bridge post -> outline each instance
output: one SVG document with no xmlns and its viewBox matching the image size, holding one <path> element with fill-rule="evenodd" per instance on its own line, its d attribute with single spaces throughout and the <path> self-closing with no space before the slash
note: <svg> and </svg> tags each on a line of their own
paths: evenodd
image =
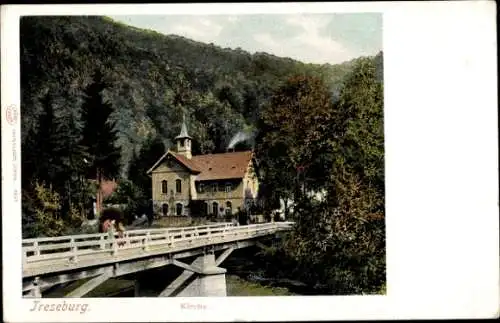
<svg viewBox="0 0 500 323">
<path fill-rule="evenodd" d="M 42 298 L 42 293 L 41 289 L 39 285 L 39 279 L 40 278 L 36 277 L 35 278 L 33 281 L 33 287 L 26 296 L 26 297 L 31 298 Z"/>
</svg>

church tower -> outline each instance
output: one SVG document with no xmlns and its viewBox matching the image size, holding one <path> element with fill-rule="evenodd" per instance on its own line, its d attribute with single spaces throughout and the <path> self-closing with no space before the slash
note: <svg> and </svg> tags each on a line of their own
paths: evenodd
<svg viewBox="0 0 500 323">
<path fill-rule="evenodd" d="M 192 156 L 191 151 L 191 143 L 192 137 L 189 136 L 187 130 L 185 119 L 185 115 L 184 114 L 180 133 L 175 139 L 177 147 L 177 152 L 183 155 L 190 160 Z"/>
</svg>

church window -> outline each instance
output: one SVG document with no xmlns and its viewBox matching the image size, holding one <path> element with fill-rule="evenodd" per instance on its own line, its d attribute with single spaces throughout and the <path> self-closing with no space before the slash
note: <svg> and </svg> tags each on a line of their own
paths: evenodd
<svg viewBox="0 0 500 323">
<path fill-rule="evenodd" d="M 176 181 L 176 191 L 177 193 L 181 193 L 182 192 L 182 188 L 181 185 L 182 187 L 181 181 L 182 180 L 178 179 Z"/>
</svg>

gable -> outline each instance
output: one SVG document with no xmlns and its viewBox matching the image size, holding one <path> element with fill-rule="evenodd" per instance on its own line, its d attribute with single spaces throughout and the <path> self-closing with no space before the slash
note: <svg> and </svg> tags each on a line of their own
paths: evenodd
<svg viewBox="0 0 500 323">
<path fill-rule="evenodd" d="M 177 167 L 173 165 L 181 166 L 186 171 L 194 173 L 199 173 L 194 163 L 182 155 L 174 153 L 172 151 L 168 151 L 147 171 L 147 175 L 153 172 L 158 172 L 157 169 L 163 165 L 165 161 L 170 161 L 171 164 L 166 163 L 164 167 L 168 168 Z"/>
<path fill-rule="evenodd" d="M 151 172 L 155 173 L 162 172 L 188 172 L 188 171 L 185 166 L 184 166 L 173 158 L 169 158 L 169 156 L 168 156 Z"/>
</svg>

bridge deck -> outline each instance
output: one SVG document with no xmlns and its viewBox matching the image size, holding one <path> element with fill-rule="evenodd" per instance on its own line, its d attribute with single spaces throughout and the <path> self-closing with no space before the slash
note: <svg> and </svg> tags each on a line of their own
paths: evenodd
<svg viewBox="0 0 500 323">
<path fill-rule="evenodd" d="M 223 243 L 253 239 L 290 229 L 292 222 L 277 222 L 242 226 L 236 226 L 229 223 L 205 226 L 179 228 L 134 230 L 125 232 L 125 237 L 108 240 L 108 233 L 84 235 L 64 236 L 51 238 L 23 239 L 23 278 L 90 267 L 99 266 L 127 261 L 143 259 L 159 255 L 171 254 L 193 249 L 205 247 Z"/>
</svg>

